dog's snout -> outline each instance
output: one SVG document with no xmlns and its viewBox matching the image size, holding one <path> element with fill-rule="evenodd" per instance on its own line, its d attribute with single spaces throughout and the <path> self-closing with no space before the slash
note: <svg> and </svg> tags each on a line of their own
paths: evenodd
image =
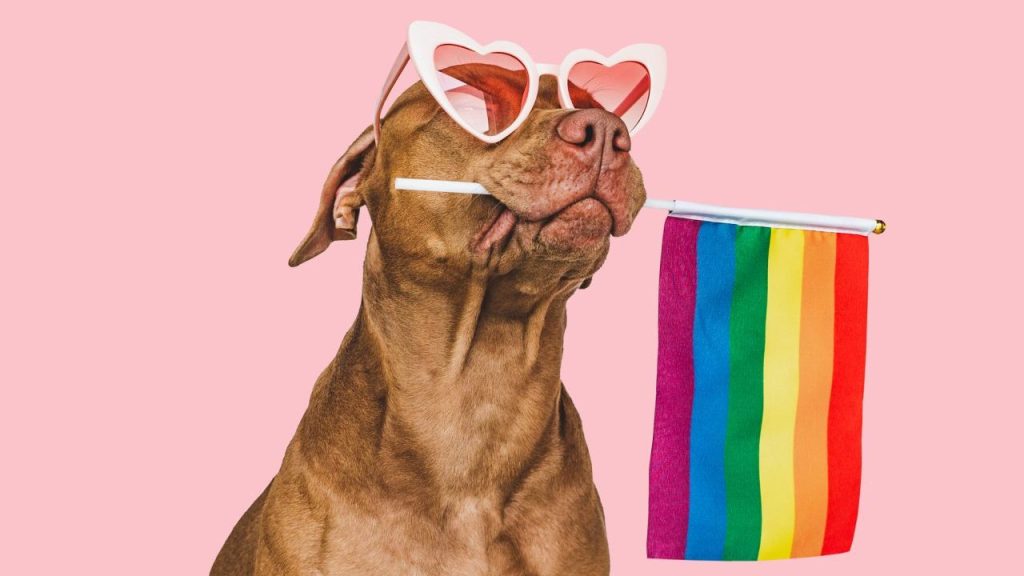
<svg viewBox="0 0 1024 576">
<path fill-rule="evenodd" d="M 606 142 L 610 143 L 612 152 L 617 153 L 629 153 L 631 146 L 631 140 L 627 127 L 619 117 L 606 111 L 598 109 L 586 109 L 575 111 L 563 117 L 557 126 L 556 131 L 560 139 L 568 144 L 588 152 L 598 155 L 603 153 Z"/>
</svg>

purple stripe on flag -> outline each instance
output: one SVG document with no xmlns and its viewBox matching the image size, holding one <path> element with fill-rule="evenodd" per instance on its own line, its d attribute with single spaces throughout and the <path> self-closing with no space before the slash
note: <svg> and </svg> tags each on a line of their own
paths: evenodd
<svg viewBox="0 0 1024 576">
<path fill-rule="evenodd" d="M 694 380 L 692 356 L 692 336 L 696 289 L 697 240 L 700 222 L 669 216 L 664 227 L 660 283 L 658 368 L 653 442 L 650 466 L 649 507 L 647 557 L 679 559 L 684 557 L 688 521 L 689 501 L 690 427 Z"/>
</svg>

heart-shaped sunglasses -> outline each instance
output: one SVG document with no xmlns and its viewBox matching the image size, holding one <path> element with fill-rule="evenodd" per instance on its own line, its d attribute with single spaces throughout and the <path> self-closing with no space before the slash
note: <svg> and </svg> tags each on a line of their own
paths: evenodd
<svg viewBox="0 0 1024 576">
<path fill-rule="evenodd" d="M 497 143 L 519 128 L 537 101 L 540 74 L 551 74 L 557 78 L 560 105 L 566 109 L 600 108 L 619 116 L 634 135 L 653 115 L 662 94 L 666 72 L 666 56 L 663 47 L 653 44 L 629 45 L 608 58 L 589 49 L 578 49 L 568 54 L 560 65 L 534 63 L 527 52 L 515 43 L 499 41 L 483 46 L 456 29 L 435 22 L 415 21 L 409 25 L 407 41 L 399 54 L 384 86 L 376 108 L 374 127 L 375 138 L 379 140 L 384 104 L 407 63 L 411 60 L 422 82 L 444 111 L 465 130 L 486 143 Z"/>
</svg>

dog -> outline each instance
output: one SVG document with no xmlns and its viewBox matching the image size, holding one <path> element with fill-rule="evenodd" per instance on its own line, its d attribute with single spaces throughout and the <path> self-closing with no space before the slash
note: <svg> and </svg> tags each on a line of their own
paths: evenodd
<svg viewBox="0 0 1024 576">
<path fill-rule="evenodd" d="M 404 92 L 386 115 L 378 142 L 368 127 L 330 169 L 312 226 L 288 262 L 295 267 L 324 251 L 335 240 L 355 239 L 359 210 L 366 208 L 372 220 L 364 262 L 361 307 L 337 354 L 317 380 L 308 406 L 276 475 L 234 527 L 211 569 L 211 576 L 270 575 L 600 575 L 609 573 L 609 555 L 604 518 L 578 413 L 559 377 L 568 297 L 588 284 L 607 257 L 611 237 L 627 233 L 646 196 L 641 174 L 630 155 L 630 134 L 620 118 L 601 109 L 561 109 L 553 76 L 541 76 L 536 105 L 520 128 L 498 144 L 485 144 L 460 128 L 418 82 Z M 481 182 L 493 197 L 395 190 L 396 176 Z"/>
</svg>

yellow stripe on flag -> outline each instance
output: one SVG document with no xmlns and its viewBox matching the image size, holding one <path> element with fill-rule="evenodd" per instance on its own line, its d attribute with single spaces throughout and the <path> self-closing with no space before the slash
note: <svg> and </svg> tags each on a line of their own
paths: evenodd
<svg viewBox="0 0 1024 576">
<path fill-rule="evenodd" d="M 761 485 L 762 525 L 759 560 L 787 558 L 791 555 L 795 522 L 794 472 L 794 435 L 799 394 L 801 295 L 803 278 L 804 234 L 802 230 L 772 229 L 769 249 L 767 306 L 765 331 L 763 416 L 760 440 L 759 468 Z"/>
</svg>

